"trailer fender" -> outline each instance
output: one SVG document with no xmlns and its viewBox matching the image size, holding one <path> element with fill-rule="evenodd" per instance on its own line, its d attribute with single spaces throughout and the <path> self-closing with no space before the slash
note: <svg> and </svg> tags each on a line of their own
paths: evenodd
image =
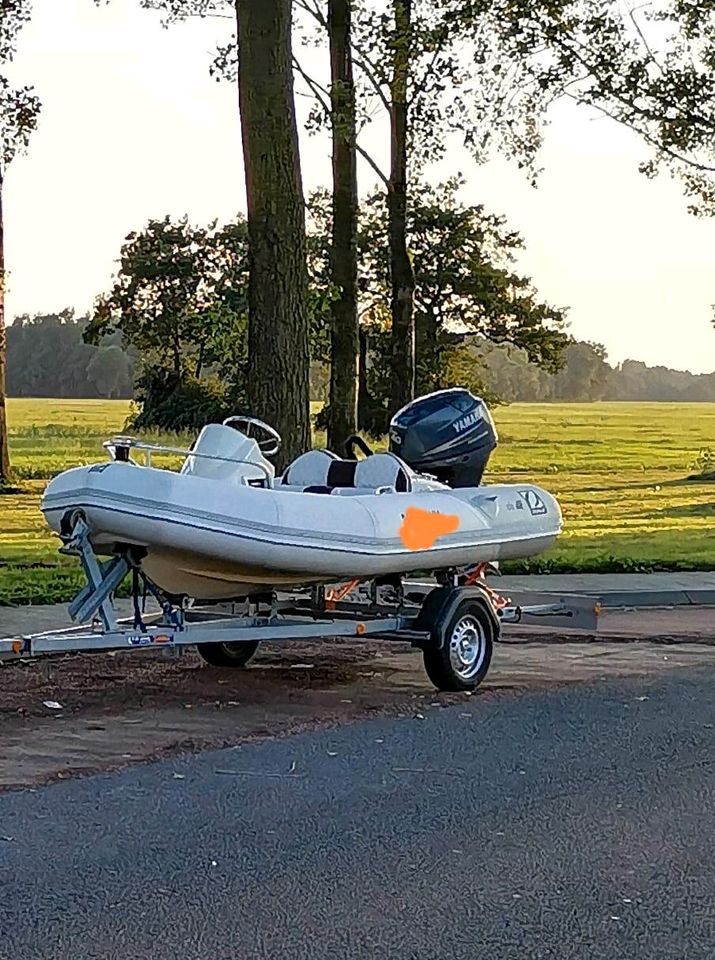
<svg viewBox="0 0 715 960">
<path fill-rule="evenodd" d="M 412 645 L 424 649 L 441 649 L 445 644 L 446 639 L 445 630 L 459 605 L 466 600 L 479 604 L 489 616 L 494 628 L 494 639 L 499 639 L 501 628 L 500 619 L 488 597 L 478 586 L 441 586 L 434 589 L 425 597 L 419 614 L 414 623 L 414 630 L 429 633 L 428 639 L 416 641 Z"/>
</svg>

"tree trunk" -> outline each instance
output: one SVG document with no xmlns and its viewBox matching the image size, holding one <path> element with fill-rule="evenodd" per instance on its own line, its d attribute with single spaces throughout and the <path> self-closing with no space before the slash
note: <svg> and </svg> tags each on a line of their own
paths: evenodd
<svg viewBox="0 0 715 960">
<path fill-rule="evenodd" d="M 368 388 L 367 371 L 368 349 L 368 338 L 364 329 L 359 328 L 359 354 L 358 377 L 358 425 L 361 430 L 367 421 L 370 404 L 370 396 Z"/>
<path fill-rule="evenodd" d="M 10 467 L 8 433 L 6 411 L 6 360 L 7 342 L 5 322 L 5 270 L 4 247 L 4 226 L 2 201 L 3 185 L 2 175 L 0 172 L 0 486 L 10 480 Z"/>
<path fill-rule="evenodd" d="M 247 198 L 250 271 L 249 275 L 248 396 L 252 413 L 272 424 L 284 437 L 279 467 L 310 447 L 309 362 L 309 337 L 304 202 L 302 189 L 294 99 L 291 42 L 291 0 L 236 0 L 239 49 L 238 85 Z"/>
<path fill-rule="evenodd" d="M 412 25 L 411 20 L 412 0 L 393 0 L 395 30 L 392 58 L 391 99 L 391 163 L 388 193 L 389 244 L 391 277 L 392 355 L 392 384 L 390 412 L 394 412 L 414 397 L 415 381 L 415 339 L 413 304 L 415 280 L 407 246 L 407 158 L 408 136 L 408 83 Z"/>
<path fill-rule="evenodd" d="M 328 434 L 328 447 L 342 452 L 346 438 L 357 430 L 359 332 L 357 305 L 357 252 L 358 196 L 357 192 L 355 98 L 351 45 L 351 0 L 328 0 L 328 23 L 331 69 L 331 99 L 333 158 L 333 202 L 331 262 L 331 281 L 340 293 L 331 306 L 331 368 Z"/>
<path fill-rule="evenodd" d="M 419 395 L 431 392 L 440 388 L 441 360 L 441 353 L 439 339 L 439 326 L 436 313 L 426 306 L 415 315 L 416 367 L 415 389 Z"/>
</svg>

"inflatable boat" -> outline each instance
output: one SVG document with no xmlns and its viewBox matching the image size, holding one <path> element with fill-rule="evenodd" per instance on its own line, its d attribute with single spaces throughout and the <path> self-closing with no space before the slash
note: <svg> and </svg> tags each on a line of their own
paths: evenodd
<svg viewBox="0 0 715 960">
<path fill-rule="evenodd" d="M 399 412 L 391 421 L 389 451 L 373 453 L 358 436 L 351 439 L 343 457 L 326 450 L 311 450 L 298 457 L 277 477 L 270 458 L 278 452 L 281 437 L 268 425 L 252 417 L 236 417 L 203 427 L 191 451 L 180 451 L 119 436 L 106 443 L 109 461 L 66 471 L 49 483 L 41 505 L 52 530 L 66 538 L 78 516 L 89 528 L 94 552 L 103 556 L 130 549 L 146 574 L 165 594 L 203 600 L 233 599 L 276 588 L 403 575 L 411 572 L 461 569 L 481 562 L 532 556 L 548 549 L 562 529 L 561 513 L 555 498 L 535 485 L 482 485 L 482 474 L 498 438 L 486 405 L 466 390 L 454 389 L 422 397 Z M 153 467 L 151 457 L 155 451 L 184 454 L 179 471 Z M 134 450 L 144 450 L 145 465 L 134 462 Z"/>
</svg>

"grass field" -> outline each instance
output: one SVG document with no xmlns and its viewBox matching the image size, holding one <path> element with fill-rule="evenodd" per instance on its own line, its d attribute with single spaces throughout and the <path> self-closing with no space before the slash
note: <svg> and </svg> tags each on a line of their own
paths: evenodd
<svg viewBox="0 0 715 960">
<path fill-rule="evenodd" d="M 715 484 L 686 480 L 701 450 L 715 447 L 715 404 L 517 404 L 494 411 L 502 442 L 491 461 L 488 478 L 492 481 L 517 481 L 527 476 L 559 497 L 565 517 L 565 534 L 547 555 L 515 566 L 521 570 L 592 571 L 670 569 L 715 569 Z M 9 409 L 11 455 L 23 492 L 0 496 L 0 603 L 65 601 L 81 582 L 76 563 L 57 557 L 57 541 L 47 531 L 38 506 L 43 485 L 54 474 L 69 467 L 104 459 L 101 442 L 124 427 L 130 404 L 120 401 L 10 400 Z M 162 437 L 175 443 L 189 438 Z"/>
</svg>

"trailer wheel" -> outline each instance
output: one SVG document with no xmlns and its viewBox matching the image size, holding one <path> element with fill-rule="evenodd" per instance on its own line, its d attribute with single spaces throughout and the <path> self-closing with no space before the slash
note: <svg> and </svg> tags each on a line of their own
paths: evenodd
<svg viewBox="0 0 715 960">
<path fill-rule="evenodd" d="M 197 652 L 207 664 L 217 667 L 236 668 L 244 667 L 254 655 L 259 645 L 259 640 L 250 642 L 214 643 L 201 643 L 196 645 Z"/>
<path fill-rule="evenodd" d="M 438 689 L 444 691 L 463 691 L 475 689 L 485 677 L 489 669 L 496 631 L 493 621 L 482 603 L 467 599 L 458 606 L 444 630 L 444 643 L 440 648 L 425 649 L 423 653 L 425 670 L 429 678 Z"/>
</svg>

